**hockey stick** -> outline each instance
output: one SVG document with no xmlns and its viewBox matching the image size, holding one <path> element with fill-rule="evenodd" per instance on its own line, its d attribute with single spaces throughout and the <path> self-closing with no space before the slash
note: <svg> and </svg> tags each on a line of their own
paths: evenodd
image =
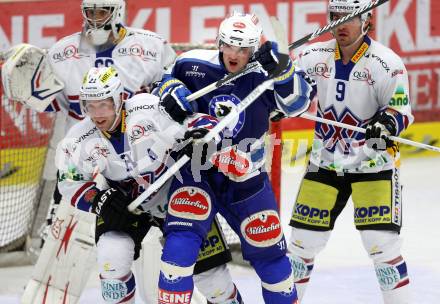
<svg viewBox="0 0 440 304">
<path fill-rule="evenodd" d="M 273 75 L 272 77 L 259 85 L 242 100 L 236 107 L 231 109 L 231 112 L 221 119 L 219 123 L 206 134 L 202 139 L 198 140 L 198 143 L 208 143 L 216 136 L 240 114 L 249 106 L 266 90 L 273 84 L 274 80 L 278 75 Z M 152 184 L 132 202 L 128 206 L 128 210 L 132 212 L 147 198 L 158 190 L 191 159 L 187 155 L 183 155 L 178 161 L 169 168 L 168 168 L 166 172 Z M 284 54 L 288 54 L 288 51 L 286 38 L 284 31 L 280 22 L 274 18 L 272 21 L 272 25 L 277 35 L 277 40 L 279 44 L 279 51 Z M 280 61 L 279 66 L 286 66 L 280 69 L 280 74 L 288 64 L 287 59 L 284 63 Z"/>
<path fill-rule="evenodd" d="M 288 45 L 289 51 L 293 50 L 314 39 L 332 30 L 341 24 L 349 21 L 389 1 L 390 0 L 376 0 L 363 7 L 357 9 L 351 13 L 337 20 L 331 22 L 324 27 L 320 28 L 298 40 Z M 243 70 L 233 73 L 229 74 L 224 78 L 201 89 L 188 96 L 187 98 L 190 102 L 212 91 L 221 86 L 231 82 L 246 74 L 256 70 L 260 68 L 260 64 L 257 62 L 252 62 L 247 65 Z"/>
<path fill-rule="evenodd" d="M 323 118 L 318 117 L 307 113 L 302 113 L 300 117 L 314 121 L 343 128 L 361 133 L 365 133 L 367 131 L 363 128 L 359 127 L 339 122 Z M 433 146 L 405 139 L 400 137 L 392 136 L 388 136 L 389 139 L 400 143 L 413 146 L 424 149 L 429 150 L 440 153 L 440 147 Z"/>
</svg>

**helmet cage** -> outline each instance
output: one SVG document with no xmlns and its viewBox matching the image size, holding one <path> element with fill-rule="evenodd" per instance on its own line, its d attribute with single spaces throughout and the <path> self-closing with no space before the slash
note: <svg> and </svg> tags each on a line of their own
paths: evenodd
<svg viewBox="0 0 440 304">
<path fill-rule="evenodd" d="M 101 45 L 107 42 L 111 30 L 115 38 L 119 38 L 119 31 L 120 25 L 124 23 L 125 15 L 125 0 L 82 0 L 81 9 L 84 20 L 84 29 L 87 36 L 91 36 L 93 45 Z M 109 12 L 109 16 L 101 20 L 97 20 L 91 17 L 91 10 L 105 10 Z"/>
</svg>

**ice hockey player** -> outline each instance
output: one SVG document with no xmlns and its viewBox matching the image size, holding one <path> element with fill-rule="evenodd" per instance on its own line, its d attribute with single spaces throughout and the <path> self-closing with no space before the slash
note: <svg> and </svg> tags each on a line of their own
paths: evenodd
<svg viewBox="0 0 440 304">
<path fill-rule="evenodd" d="M 309 165 L 300 187 L 290 224 L 293 228 L 289 248 L 291 254 L 296 284 L 300 301 L 303 296 L 314 266 L 314 258 L 326 245 L 337 218 L 351 196 L 354 206 L 354 223 L 361 236 L 364 247 L 373 262 L 385 304 L 396 304 L 409 303 L 409 278 L 405 261 L 401 254 L 401 240 L 399 236 L 402 223 L 402 186 L 399 180 L 399 147 L 385 137 L 389 135 L 397 136 L 413 122 L 409 98 L 408 73 L 402 61 L 393 51 L 372 39 L 369 35 L 373 28 L 372 13 L 366 13 L 332 30 L 334 39 L 309 45 L 298 57 L 297 64 L 317 82 L 318 116 L 360 127 L 366 127 L 366 134 L 350 131 L 319 123 L 315 127 L 315 137 Z M 330 0 L 328 6 L 328 17 L 331 22 L 369 3 L 369 0 Z"/>
<path fill-rule="evenodd" d="M 80 105 L 86 118 L 71 128 L 58 147 L 56 163 L 60 173 L 59 182 L 60 191 L 67 202 L 86 212 L 97 214 L 96 235 L 99 269 L 102 295 L 106 303 L 134 303 L 134 295 L 136 284 L 131 268 L 133 260 L 138 258 L 142 239 L 153 224 L 161 228 L 167 203 L 167 195 L 171 180 L 143 204 L 145 213 L 134 215 L 127 210 L 128 204 L 168 169 L 174 162 L 174 148 L 178 139 L 191 137 L 192 132 L 196 133 L 205 128 L 212 128 L 218 120 L 208 115 L 200 114 L 189 117 L 182 126 L 158 110 L 159 97 L 146 93 L 138 94 L 123 103 L 123 86 L 114 67 L 91 68 L 84 79 L 79 96 Z M 221 295 L 236 294 L 236 289 L 226 268 L 224 265 L 217 267 L 206 267 L 199 278 L 201 285 L 199 289 L 210 298 L 220 298 L 214 303 L 231 303 L 223 301 Z M 104 176 L 109 187 L 100 191 L 93 180 L 93 176 L 97 170 Z M 217 281 L 213 287 L 212 280 Z"/>
<path fill-rule="evenodd" d="M 66 117 L 65 128 L 67 132 L 71 127 L 85 118 L 79 103 L 79 90 L 84 75 L 92 67 L 101 67 L 114 66 L 118 71 L 118 77 L 122 80 L 124 98 L 129 98 L 142 91 L 152 83 L 161 80 L 166 67 L 173 63 L 176 55 L 170 45 L 161 37 L 155 33 L 147 30 L 131 28 L 124 25 L 125 13 L 125 0 L 83 0 L 81 6 L 82 14 L 84 18 L 83 30 L 63 38 L 50 48 L 42 63 L 48 66 L 46 70 L 54 74 L 54 83 L 62 83 L 61 89 L 57 86 L 46 92 L 51 92 L 45 100 L 39 100 L 31 106 L 38 105 L 36 110 L 49 112 L 60 111 L 64 113 Z M 220 242 L 226 245 L 210 258 L 213 262 L 206 261 L 205 265 L 213 266 L 222 265 L 230 260 L 230 255 L 221 232 L 216 232 Z M 56 209 L 62 198 L 57 188 L 54 193 L 54 200 L 49 210 L 45 235 L 49 232 L 53 219 L 66 220 L 55 215 Z M 70 250 L 66 250 L 64 258 L 75 264 L 75 257 Z M 24 52 L 35 53 L 35 48 L 29 45 L 24 47 Z M 33 73 L 23 78 L 27 78 L 30 84 Z M 37 262 L 41 264 L 48 259 L 45 257 Z M 77 213 L 72 206 L 71 215 Z M 94 221 L 94 215 L 90 214 L 90 221 Z M 84 279 L 86 280 L 88 275 L 85 270 Z M 46 267 L 38 267 L 35 269 L 46 269 Z M 36 56 L 35 60 L 39 62 L 40 58 Z M 204 271 L 203 266 L 197 271 Z M 31 62 L 32 66 L 36 66 L 35 62 Z M 89 214 L 83 213 L 84 218 Z M 33 98 L 33 91 L 29 95 Z M 56 274 L 52 274 L 52 281 Z M 55 250 L 60 246 L 54 246 Z M 212 229 L 217 231 L 218 227 Z M 81 223 L 81 218 L 77 218 Z M 51 238 L 52 233 L 48 233 Z"/>
<path fill-rule="evenodd" d="M 269 114 L 277 108 L 290 116 L 298 115 L 307 110 L 312 89 L 290 62 L 285 70 L 277 71 L 280 56 L 287 56 L 279 53 L 277 43 L 269 41 L 260 46 L 263 31 L 256 15 L 234 13 L 221 23 L 217 40 L 218 50 L 195 50 L 182 54 L 175 63 L 170 78 L 164 80 L 158 92 L 161 97 L 161 108 L 175 120 L 181 122 L 196 109 L 220 119 L 231 111 L 258 85 L 273 75 L 278 75 L 272 88 L 266 91 L 226 129 L 222 149 L 209 160 L 217 168 L 200 172 L 201 181 L 197 181 L 198 173 L 188 169 L 182 170 L 183 182 L 175 180 L 172 186 L 167 219 L 165 227 L 166 239 L 163 251 L 159 291 L 163 296 L 161 303 L 175 303 L 172 299 L 178 295 L 190 294 L 193 286 L 192 275 L 198 249 L 217 210 L 221 213 L 240 237 L 243 257 L 251 263 L 262 282 L 262 292 L 265 303 L 296 303 L 296 294 L 289 260 L 286 255 L 286 244 L 280 222 L 277 204 L 267 174 L 264 169 L 266 154 L 264 142 L 269 126 Z M 197 100 L 196 104 L 190 104 L 186 98 L 188 94 L 222 78 L 227 74 L 243 69 L 251 60 L 258 60 L 262 68 L 239 78 L 229 85 L 223 86 Z M 238 294 L 236 301 L 230 303 L 241 303 Z"/>
</svg>

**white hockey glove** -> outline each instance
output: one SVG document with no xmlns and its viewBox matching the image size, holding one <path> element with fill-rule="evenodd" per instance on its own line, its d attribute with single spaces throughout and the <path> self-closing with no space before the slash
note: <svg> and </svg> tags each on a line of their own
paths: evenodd
<svg viewBox="0 0 440 304">
<path fill-rule="evenodd" d="M 32 45 L 26 44 L 19 44 L 7 52 L 6 57 L 7 59 L 2 66 L 2 70 L 1 77 L 5 95 L 10 99 L 17 101 L 39 112 L 43 112 L 55 97 L 55 95 L 64 89 L 64 85 L 53 72 L 51 67 L 47 61 L 45 51 Z"/>
</svg>

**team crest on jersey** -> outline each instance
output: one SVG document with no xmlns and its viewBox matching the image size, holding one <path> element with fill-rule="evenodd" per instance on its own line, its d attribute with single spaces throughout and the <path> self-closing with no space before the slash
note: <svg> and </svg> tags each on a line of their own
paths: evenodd
<svg viewBox="0 0 440 304">
<path fill-rule="evenodd" d="M 359 145 L 364 138 L 364 134 L 358 132 L 334 126 L 321 123 L 317 123 L 316 128 L 318 137 L 324 141 L 324 148 L 333 153 L 337 148 L 345 154 L 352 153 L 352 146 L 356 140 Z M 363 127 L 362 120 L 355 115 L 346 107 L 339 115 L 332 105 L 322 113 L 320 110 L 318 113 L 321 117 L 334 121 L 336 121 L 355 126 Z"/>
<path fill-rule="evenodd" d="M 252 245 L 256 247 L 268 247 L 277 244 L 283 237 L 283 235 L 280 220 L 278 214 L 275 210 L 265 210 L 249 216 L 241 223 L 241 230 L 242 234 L 247 242 Z"/>
<path fill-rule="evenodd" d="M 196 187 L 188 186 L 176 190 L 171 196 L 169 203 L 168 211 L 170 214 L 181 218 L 195 220 L 206 220 L 211 212 L 211 200 L 208 193 L 202 189 Z"/>
<path fill-rule="evenodd" d="M 237 108 L 237 105 L 242 101 L 234 95 L 218 95 L 211 99 L 209 103 L 209 114 L 216 117 L 220 119 L 228 114 L 232 110 Z M 245 122 L 245 111 L 243 111 L 239 116 L 232 121 L 226 128 L 224 133 L 228 137 L 235 137 L 241 130 Z"/>
</svg>

